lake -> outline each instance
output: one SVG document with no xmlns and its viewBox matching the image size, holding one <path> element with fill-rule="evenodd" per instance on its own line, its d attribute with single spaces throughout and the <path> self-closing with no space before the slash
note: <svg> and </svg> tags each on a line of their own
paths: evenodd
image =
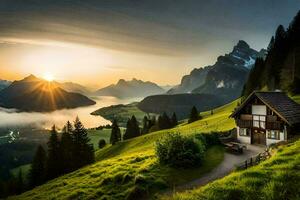
<svg viewBox="0 0 300 200">
<path fill-rule="evenodd" d="M 92 112 L 102 107 L 118 104 L 125 104 L 140 100 L 141 99 L 120 99 L 113 97 L 94 97 L 93 100 L 96 101 L 96 104 L 91 106 L 75 108 L 76 109 L 64 109 L 46 113 L 30 112 L 17 112 L 12 109 L 8 109 L 0 108 L 0 128 L 5 128 L 31 125 L 49 129 L 54 123 L 58 128 L 62 128 L 66 121 L 73 121 L 78 116 L 86 128 L 90 128 L 108 124 L 111 122 L 107 120 L 100 116 L 94 116 L 90 114 Z"/>
</svg>

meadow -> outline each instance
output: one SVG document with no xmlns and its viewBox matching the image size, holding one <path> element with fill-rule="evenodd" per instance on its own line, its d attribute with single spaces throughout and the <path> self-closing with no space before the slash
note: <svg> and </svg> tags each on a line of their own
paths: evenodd
<svg viewBox="0 0 300 200">
<path fill-rule="evenodd" d="M 146 197 L 154 197 L 156 193 L 164 189 L 173 187 L 197 178 L 213 169 L 222 162 L 224 154 L 224 149 L 219 146 L 214 146 L 207 150 L 205 160 L 203 165 L 194 169 L 174 169 L 158 164 L 154 151 L 154 143 L 163 136 L 168 133 L 180 132 L 185 135 L 190 135 L 196 133 L 209 133 L 213 131 L 228 131 L 235 127 L 234 120 L 228 117 L 237 105 L 239 100 L 237 100 L 213 110 L 213 114 L 209 111 L 201 113 L 202 119 L 190 124 L 184 122 L 173 129 L 163 130 L 151 133 L 135 138 L 117 143 L 115 146 L 108 145 L 104 148 L 96 152 L 96 163 L 85 167 L 71 173 L 50 181 L 43 185 L 39 186 L 32 190 L 24 193 L 22 195 L 11 197 L 11 199 L 113 199 L 134 199 Z M 184 194 L 179 194 L 173 198 L 184 198 Z M 239 197 L 233 195 L 232 198 L 235 199 Z M 227 187 L 231 187 L 229 183 Z M 225 192 L 219 191 L 221 194 Z M 255 182 L 257 181 L 250 177 Z"/>
<path fill-rule="evenodd" d="M 263 199 L 267 200 L 284 199 L 299 199 L 300 175 L 299 167 L 300 165 L 300 140 L 286 145 L 279 146 L 275 151 L 271 159 L 265 161 L 257 166 L 241 171 L 235 172 L 219 180 L 213 182 L 201 188 L 182 193 L 175 193 L 172 199 L 177 200 L 223 200 L 246 199 Z M 160 199 L 170 199 L 170 197 L 163 197 Z"/>
<path fill-rule="evenodd" d="M 110 106 L 101 108 L 91 113 L 93 115 L 99 115 L 108 120 L 113 121 L 113 119 L 117 119 L 118 122 L 120 126 L 124 126 L 125 128 L 127 120 L 133 115 L 135 115 L 136 119 L 141 123 L 142 123 L 144 116 L 148 116 L 149 115 L 153 116 L 156 114 L 148 114 L 144 112 L 137 107 L 137 103 L 130 103 L 132 104 L 122 105 L 124 104 L 114 105 Z"/>
</svg>

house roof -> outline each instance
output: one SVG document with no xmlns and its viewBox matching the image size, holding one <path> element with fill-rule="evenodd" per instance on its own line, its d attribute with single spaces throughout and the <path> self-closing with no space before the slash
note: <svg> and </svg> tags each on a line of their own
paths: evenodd
<svg viewBox="0 0 300 200">
<path fill-rule="evenodd" d="M 230 117 L 235 117 L 248 102 L 255 96 L 261 100 L 262 102 L 272 110 L 285 121 L 290 125 L 300 123 L 300 104 L 299 104 L 295 102 L 286 95 L 285 93 L 281 92 L 260 92 L 254 91 L 253 93 L 249 95 L 247 99 L 232 113 Z"/>
</svg>

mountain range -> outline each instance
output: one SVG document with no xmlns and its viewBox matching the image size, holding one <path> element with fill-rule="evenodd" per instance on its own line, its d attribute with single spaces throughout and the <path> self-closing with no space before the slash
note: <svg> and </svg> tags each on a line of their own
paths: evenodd
<svg viewBox="0 0 300 200">
<path fill-rule="evenodd" d="M 11 83 L 12 82 L 5 80 L 1 80 L 0 78 L 0 91 L 5 88 L 9 86 Z"/>
<path fill-rule="evenodd" d="M 174 111 L 179 119 L 183 119 L 188 117 L 193 106 L 195 106 L 199 112 L 203 111 L 210 110 L 218 106 L 222 105 L 222 100 L 217 96 L 209 94 L 174 94 L 172 95 L 155 95 L 146 97 L 142 101 L 137 104 L 137 107 L 144 112 L 148 113 L 152 113 L 161 114 L 165 111 L 170 116 Z"/>
<path fill-rule="evenodd" d="M 19 109 L 17 110 L 22 111 L 34 112 L 32 111 L 41 112 L 46 112 L 53 111 L 59 109 L 70 108 L 74 108 L 82 106 L 86 106 L 95 104 L 95 102 L 82 94 L 69 92 L 59 87 L 58 87 L 56 83 L 49 82 L 38 78 L 33 75 L 31 75 L 21 80 L 12 82 L 9 86 L 4 89 L 0 91 L 0 107 Z"/>
<path fill-rule="evenodd" d="M 113 96 L 119 98 L 128 98 L 145 97 L 151 95 L 160 94 L 165 93 L 165 90 L 153 82 L 147 81 L 138 80 L 134 78 L 132 80 L 128 81 L 121 79 L 116 83 L 118 84 L 113 84 L 98 90 L 95 93 L 95 95 L 102 96 Z"/>
<path fill-rule="evenodd" d="M 90 95 L 92 94 L 92 91 L 87 87 L 77 83 L 71 82 L 65 82 L 61 83 L 61 82 L 54 81 L 53 83 L 57 85 L 57 87 L 59 87 L 69 92 L 79 93 L 85 95 L 89 96 Z"/>
<path fill-rule="evenodd" d="M 180 84 L 171 89 L 167 92 L 168 94 L 189 93 L 196 93 L 211 94 L 216 95 L 223 99 L 224 102 L 228 102 L 240 96 L 244 85 L 247 79 L 249 73 L 254 64 L 256 57 L 264 57 L 267 51 L 263 49 L 259 51 L 252 49 L 245 41 L 241 40 L 233 47 L 233 49 L 230 53 L 223 56 L 219 56 L 215 64 L 210 66 L 207 66 L 203 68 L 194 69 L 190 74 L 183 77 Z"/>
</svg>

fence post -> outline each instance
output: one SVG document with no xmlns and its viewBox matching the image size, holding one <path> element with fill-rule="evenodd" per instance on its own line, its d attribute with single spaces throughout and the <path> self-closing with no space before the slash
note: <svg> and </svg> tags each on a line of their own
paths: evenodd
<svg viewBox="0 0 300 200">
<path fill-rule="evenodd" d="M 252 166 L 253 165 L 252 156 L 250 159 L 250 166 Z"/>
<path fill-rule="evenodd" d="M 247 160 L 245 160 L 245 169 L 247 169 Z"/>
</svg>

